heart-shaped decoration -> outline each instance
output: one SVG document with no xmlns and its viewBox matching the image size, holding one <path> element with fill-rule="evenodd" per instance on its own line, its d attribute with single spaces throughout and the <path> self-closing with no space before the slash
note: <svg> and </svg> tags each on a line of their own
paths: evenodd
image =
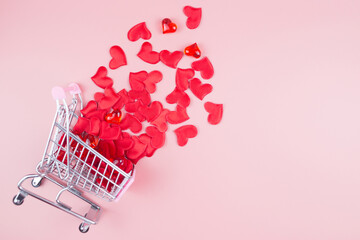
<svg viewBox="0 0 360 240">
<path fill-rule="evenodd" d="M 141 91 L 130 90 L 128 94 L 130 98 L 135 99 L 142 101 L 143 104 L 147 106 L 149 105 L 151 101 L 151 97 L 149 93 L 145 89 Z"/>
<path fill-rule="evenodd" d="M 172 33 L 176 31 L 177 29 L 177 25 L 174 23 L 168 18 L 164 18 L 162 21 L 162 26 L 163 34 L 170 33 Z"/>
<path fill-rule="evenodd" d="M 156 83 L 160 82 L 161 81 L 163 77 L 162 73 L 156 70 L 151 72 L 150 72 L 147 77 L 143 82 L 147 91 L 150 93 L 154 93 L 156 90 Z"/>
<path fill-rule="evenodd" d="M 125 104 L 131 101 L 131 100 L 128 95 L 128 92 L 125 89 L 121 90 L 118 94 L 118 96 L 121 98 L 113 105 L 113 109 L 117 109 L 119 110 L 123 108 Z"/>
<path fill-rule="evenodd" d="M 134 142 L 130 135 L 127 133 L 123 132 L 122 135 L 120 135 L 118 139 L 114 141 L 116 149 L 116 158 L 119 158 L 124 156 L 126 150 L 131 149 L 134 144 Z"/>
<path fill-rule="evenodd" d="M 190 82 L 190 89 L 196 97 L 197 97 L 201 100 L 203 100 L 204 97 L 211 92 L 213 88 L 212 85 L 208 84 L 202 84 L 200 80 L 197 78 L 193 78 Z"/>
<path fill-rule="evenodd" d="M 103 110 L 99 109 L 100 110 L 95 110 L 91 112 L 90 112 L 85 115 L 84 116 L 89 119 L 94 117 L 100 119 L 100 120 L 104 119 L 106 114 L 107 114 L 107 110 Z"/>
<path fill-rule="evenodd" d="M 147 42 L 144 42 L 140 50 L 137 55 L 139 58 L 146 62 L 151 64 L 155 64 L 159 62 L 160 60 L 159 53 L 154 51 L 152 51 L 152 47 L 151 43 Z"/>
<path fill-rule="evenodd" d="M 189 106 L 190 104 L 190 99 L 188 95 L 183 91 L 180 91 L 176 86 L 174 90 L 174 91 L 169 94 L 166 98 L 166 100 L 169 104 L 173 104 L 176 103 L 179 105 L 180 105 L 185 108 Z"/>
<path fill-rule="evenodd" d="M 129 113 L 127 113 L 120 123 L 119 127 L 120 126 L 122 130 L 130 129 L 133 133 L 137 133 L 141 131 L 142 127 L 142 125 L 140 121 L 132 115 Z"/>
<path fill-rule="evenodd" d="M 101 67 L 100 66 L 94 76 L 91 77 L 92 81 L 98 86 L 101 88 L 106 89 L 104 88 L 112 87 L 113 83 L 113 80 L 109 77 L 107 75 L 107 71 L 106 67 L 102 66 Z"/>
<path fill-rule="evenodd" d="M 115 92 L 113 88 L 106 88 L 104 91 L 104 95 L 102 99 L 100 100 L 98 105 L 99 107 L 99 109 L 108 109 L 112 107 L 120 98 L 120 96 Z"/>
<path fill-rule="evenodd" d="M 132 161 L 135 164 L 144 156 L 146 155 L 146 151 L 147 145 L 141 142 L 139 138 L 136 136 L 132 136 L 132 140 L 134 141 L 132 148 L 131 148 L 124 153 L 126 153 L 126 157 Z"/>
<path fill-rule="evenodd" d="M 134 111 L 134 116 L 141 122 L 145 121 L 146 119 L 144 116 L 137 111 L 135 113 Z"/>
<path fill-rule="evenodd" d="M 193 78 L 195 74 L 194 70 L 190 68 L 191 69 L 184 69 L 178 68 L 176 72 L 176 85 L 179 90 L 184 91 L 189 88 L 188 87 L 189 79 L 191 79 Z"/>
<path fill-rule="evenodd" d="M 166 116 L 167 121 L 171 124 L 178 124 L 184 122 L 189 119 L 189 117 L 186 111 L 186 108 L 183 107 L 177 104 L 176 111 L 170 111 Z"/>
<path fill-rule="evenodd" d="M 155 153 L 156 149 L 157 148 L 152 147 L 151 144 L 151 137 L 145 133 L 139 136 L 139 140 L 143 143 L 147 145 L 146 152 L 146 156 L 149 157 L 150 157 Z"/>
<path fill-rule="evenodd" d="M 93 100 L 92 100 L 88 102 L 86 106 L 82 109 L 79 111 L 84 115 L 86 115 L 91 112 L 97 110 L 97 106 L 98 106 L 97 102 Z"/>
<path fill-rule="evenodd" d="M 186 47 L 184 50 L 185 55 L 190 56 L 194 56 L 192 57 L 199 58 L 201 56 L 201 52 L 197 44 L 195 43 L 191 45 Z"/>
<path fill-rule="evenodd" d="M 114 140 L 118 138 L 121 133 L 121 128 L 117 125 L 111 125 L 105 121 L 102 121 L 100 131 L 99 138 L 105 140 Z"/>
<path fill-rule="evenodd" d="M 196 8 L 189 6 L 185 6 L 183 10 L 184 13 L 188 18 L 186 22 L 186 26 L 190 29 L 194 29 L 198 27 L 201 21 L 202 11 L 202 9 L 200 8 Z"/>
<path fill-rule="evenodd" d="M 143 82 L 147 79 L 148 75 L 149 74 L 145 71 L 142 71 L 138 72 L 130 72 L 129 77 L 129 82 L 132 89 L 136 91 L 140 91 L 144 90 L 144 84 Z"/>
<path fill-rule="evenodd" d="M 101 122 L 100 119 L 99 119 L 95 117 L 91 117 L 93 118 L 90 118 L 90 122 L 89 122 L 90 124 L 88 132 L 88 134 L 96 136 L 99 135 L 100 130 L 101 126 Z"/>
<path fill-rule="evenodd" d="M 140 23 L 131 28 L 128 32 L 128 39 L 131 41 L 136 41 L 140 38 L 147 40 L 151 38 L 151 33 L 146 26 L 146 24 L 147 23 L 144 22 Z"/>
<path fill-rule="evenodd" d="M 193 62 L 191 66 L 194 70 L 199 71 L 202 77 L 202 78 L 206 79 L 210 79 L 214 74 L 214 69 L 210 61 L 207 57 L 204 57 L 203 59 Z"/>
<path fill-rule="evenodd" d="M 118 124 L 120 123 L 122 114 L 120 110 L 116 109 L 117 110 L 112 110 L 112 111 L 105 115 L 105 121 L 109 123 Z"/>
<path fill-rule="evenodd" d="M 210 102 L 206 102 L 204 105 L 206 111 L 209 113 L 208 118 L 208 122 L 211 124 L 215 125 L 219 123 L 221 121 L 223 113 L 223 104 L 217 104 Z"/>
<path fill-rule="evenodd" d="M 125 105 L 125 110 L 128 112 L 132 113 L 136 113 L 138 110 L 138 109 L 142 104 L 142 102 L 140 101 L 136 101 L 134 102 L 130 102 L 126 104 Z"/>
<path fill-rule="evenodd" d="M 164 132 L 160 132 L 157 128 L 153 126 L 150 126 L 146 128 L 146 133 L 151 137 L 151 141 L 150 143 L 152 147 L 157 148 L 157 149 L 162 147 L 164 145 L 165 141 L 165 134 Z"/>
<path fill-rule="evenodd" d="M 139 107 L 138 112 L 145 117 L 148 122 L 150 122 L 157 118 L 160 114 L 161 113 L 163 108 L 162 104 L 158 101 L 153 101 L 150 105 L 149 107 L 143 105 Z"/>
<path fill-rule="evenodd" d="M 150 123 L 155 126 L 156 126 L 158 130 L 162 132 L 166 132 L 168 128 L 166 117 L 166 116 L 170 111 L 167 109 L 163 109 L 162 111 L 157 118 L 156 118 Z"/>
<path fill-rule="evenodd" d="M 125 54 L 122 48 L 118 46 L 112 46 L 110 49 L 110 54 L 112 58 L 109 63 L 109 68 L 111 69 L 115 69 L 119 68 L 119 67 L 127 64 L 127 62 Z"/>
<path fill-rule="evenodd" d="M 96 102 L 100 102 L 101 100 L 104 96 L 104 94 L 100 92 L 96 92 L 94 95 L 94 99 Z"/>
<path fill-rule="evenodd" d="M 116 148 L 114 142 L 115 141 L 109 140 L 100 140 L 96 149 L 98 152 L 106 158 L 109 159 L 113 159 L 115 156 L 116 152 Z M 108 167 L 107 171 L 109 171 L 109 175 L 111 172 Z"/>
<path fill-rule="evenodd" d="M 160 61 L 164 63 L 166 65 L 172 68 L 176 69 L 178 63 L 181 59 L 183 57 L 183 53 L 180 51 L 176 51 L 172 52 L 172 53 L 167 50 L 162 50 L 160 53 Z"/>
<path fill-rule="evenodd" d="M 90 120 L 87 118 L 82 117 L 78 117 L 78 119 L 76 123 L 73 128 L 73 132 L 77 134 L 80 134 L 84 132 L 85 131 L 87 132 L 89 130 L 90 124 Z"/>
<path fill-rule="evenodd" d="M 198 132 L 197 129 L 194 125 L 183 125 L 185 126 L 180 127 L 175 130 L 174 131 L 177 137 L 177 141 L 179 146 L 185 146 L 187 143 L 189 138 L 192 138 L 196 137 Z"/>
</svg>

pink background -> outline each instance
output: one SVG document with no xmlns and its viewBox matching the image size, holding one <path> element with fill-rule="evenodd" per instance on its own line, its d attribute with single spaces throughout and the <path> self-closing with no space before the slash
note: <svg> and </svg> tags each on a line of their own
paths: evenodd
<svg viewBox="0 0 360 240">
<path fill-rule="evenodd" d="M 1 198 L 0 239 L 140 239 L 272 239 L 276 240 L 289 239 L 360 239 L 360 151 L 360 115 L 359 110 L 360 94 L 360 2 L 347 0 L 271 1 L 197 1 L 141 0 L 121 1 L 28 1 L 0 0 L 0 100 L 2 104 L 0 152 L 2 193 Z M 96 201 L 105 208 L 100 222 L 85 235 L 78 232 L 79 220 L 28 197 L 20 208 L 15 206 L 10 201 L 17 192 L 16 184 L 23 175 L 33 172 L 42 154 L 55 108 L 49 91 L 56 85 L 66 86 L 69 82 L 79 82 L 88 100 L 98 88 L 89 80 L 99 66 L 108 64 L 110 46 L 118 44 L 126 51 L 129 65 L 109 73 L 116 80 L 115 89 L 128 88 L 128 71 L 159 70 L 165 75 L 154 98 L 164 102 L 164 97 L 173 89 L 175 72 L 160 63 L 154 66 L 144 63 L 135 56 L 143 41 L 129 42 L 126 37 L 128 28 L 144 20 L 153 34 L 151 41 L 158 52 L 162 49 L 179 50 L 196 41 L 205 55 L 210 58 L 215 68 L 215 76 L 209 81 L 215 90 L 203 100 L 224 103 L 224 118 L 218 126 L 208 124 L 202 102 L 190 95 L 192 100 L 188 112 L 191 118 L 188 122 L 198 126 L 199 135 L 182 148 L 177 145 L 173 131 L 168 131 L 166 146 L 149 159 L 145 158 L 137 165 L 137 177 L 134 184 L 118 203 Z M 195 30 L 186 29 L 182 8 L 187 4 L 203 8 L 203 17 L 200 27 Z M 176 34 L 162 35 L 159 23 L 165 17 L 169 17 L 179 25 Z M 38 191 L 57 193 L 48 183 Z M 192 60 L 185 57 L 178 66 L 187 68 Z"/>
</svg>

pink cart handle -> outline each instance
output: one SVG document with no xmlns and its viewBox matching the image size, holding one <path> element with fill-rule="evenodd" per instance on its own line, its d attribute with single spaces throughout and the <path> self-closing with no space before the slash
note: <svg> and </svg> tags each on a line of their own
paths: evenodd
<svg viewBox="0 0 360 240">
<path fill-rule="evenodd" d="M 53 87 L 52 91 L 52 95 L 55 101 L 56 100 L 62 100 L 66 98 L 65 90 L 61 87 L 58 86 L 54 87 Z"/>
<path fill-rule="evenodd" d="M 65 89 L 71 93 L 69 94 L 81 94 L 81 90 L 78 84 L 74 83 L 70 83 L 72 84 L 69 84 L 67 89 Z"/>
</svg>

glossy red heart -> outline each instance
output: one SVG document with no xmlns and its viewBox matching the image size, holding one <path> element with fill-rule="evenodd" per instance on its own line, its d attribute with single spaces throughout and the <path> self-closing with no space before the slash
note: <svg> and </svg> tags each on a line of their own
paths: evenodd
<svg viewBox="0 0 360 240">
<path fill-rule="evenodd" d="M 156 83 L 160 82 L 162 80 L 163 76 L 161 72 L 156 70 L 151 72 L 150 72 L 147 77 L 143 82 L 147 91 L 150 93 L 154 93 L 156 90 Z"/>
<path fill-rule="evenodd" d="M 186 22 L 186 26 L 190 29 L 194 29 L 198 27 L 201 21 L 202 11 L 202 9 L 200 8 L 196 8 L 189 6 L 185 6 L 183 10 L 184 13 L 188 18 Z"/>
<path fill-rule="evenodd" d="M 168 18 L 164 18 L 162 21 L 162 26 L 163 34 L 170 33 L 172 33 L 176 31 L 177 29 L 177 25 L 174 23 Z"/>
<path fill-rule="evenodd" d="M 108 109 L 112 107 L 120 98 L 120 96 L 115 92 L 113 88 L 106 88 L 104 91 L 104 97 L 100 100 L 98 105 L 99 109 Z"/>
<path fill-rule="evenodd" d="M 159 62 L 160 61 L 160 57 L 158 52 L 152 51 L 152 45 L 148 42 L 144 42 L 140 50 L 137 55 L 139 58 L 146 62 L 151 64 L 155 64 Z"/>
<path fill-rule="evenodd" d="M 120 123 L 122 114 L 120 110 L 116 109 L 111 110 L 109 113 L 108 112 L 105 116 L 105 121 L 109 123 L 115 124 L 119 124 Z"/>
<path fill-rule="evenodd" d="M 151 101 L 151 97 L 149 93 L 144 89 L 145 90 L 140 91 L 130 90 L 128 94 L 130 98 L 134 99 L 141 100 L 144 105 L 149 105 Z"/>
<path fill-rule="evenodd" d="M 73 132 L 77 134 L 80 134 L 85 131 L 87 132 L 88 131 L 90 126 L 90 122 L 89 119 L 82 117 L 78 117 L 78 119 L 76 123 L 73 128 Z"/>
<path fill-rule="evenodd" d="M 204 57 L 203 59 L 193 62 L 191 66 L 194 70 L 199 71 L 203 79 L 210 79 L 214 74 L 214 69 L 210 61 L 207 57 Z"/>
<path fill-rule="evenodd" d="M 133 101 L 129 98 L 128 93 L 125 89 L 124 89 L 119 92 L 118 91 L 118 96 L 121 98 L 113 105 L 113 109 L 116 109 L 121 110 L 124 106 L 127 103 L 131 101 Z"/>
<path fill-rule="evenodd" d="M 146 132 L 151 138 L 151 142 L 150 142 L 152 147 L 157 148 L 157 149 L 162 147 L 164 145 L 165 141 L 165 134 L 164 132 L 160 132 L 157 128 L 153 126 L 150 126 L 146 128 Z"/>
<path fill-rule="evenodd" d="M 136 41 L 140 38 L 147 40 L 151 38 L 151 33 L 146 26 L 146 24 L 147 23 L 144 22 L 140 23 L 131 28 L 128 32 L 128 39 L 131 41 Z"/>
<path fill-rule="evenodd" d="M 134 145 L 129 150 L 125 151 L 126 155 L 126 157 L 132 161 L 135 165 L 144 155 L 145 157 L 146 153 L 147 144 L 142 143 L 137 136 L 132 136 L 133 142 L 134 140 Z"/>
<path fill-rule="evenodd" d="M 190 89 L 196 97 L 197 97 L 201 100 L 203 100 L 204 97 L 211 92 L 213 88 L 212 85 L 208 84 L 202 84 L 200 80 L 197 78 L 193 78 L 190 82 Z"/>
<path fill-rule="evenodd" d="M 178 103 L 176 104 L 180 105 L 185 108 L 189 106 L 190 104 L 190 99 L 188 95 L 183 91 L 181 91 L 176 87 L 173 92 L 172 92 L 166 97 L 166 101 L 171 104 Z"/>
<path fill-rule="evenodd" d="M 116 140 L 119 136 L 121 133 L 121 128 L 117 125 L 111 125 L 105 121 L 102 121 L 100 131 L 99 138 L 105 140 Z"/>
<path fill-rule="evenodd" d="M 162 104 L 158 101 L 155 101 L 151 103 L 149 107 L 143 105 L 138 108 L 138 112 L 145 117 L 148 122 L 150 122 L 157 118 L 160 114 L 163 108 Z"/>
<path fill-rule="evenodd" d="M 184 50 L 185 55 L 190 56 L 194 56 L 192 57 L 199 58 L 201 56 L 201 52 L 197 44 L 195 43 L 191 45 L 186 47 Z"/>
<path fill-rule="evenodd" d="M 188 89 L 188 84 L 189 80 L 193 78 L 195 74 L 194 69 L 184 69 L 178 68 L 176 71 L 176 85 L 179 90 L 184 91 L 187 89 Z"/>
<path fill-rule="evenodd" d="M 94 76 L 91 77 L 92 81 L 98 86 L 101 88 L 105 89 L 106 88 L 112 87 L 113 83 L 113 80 L 109 77 L 107 75 L 107 71 L 106 67 L 102 66 L 101 67 L 100 66 Z"/>
<path fill-rule="evenodd" d="M 89 124 L 90 122 L 88 133 L 95 136 L 98 136 L 100 131 L 101 125 L 101 120 L 99 118 L 93 117 L 89 119 L 91 120 L 90 121 Z"/>
<path fill-rule="evenodd" d="M 168 128 L 166 117 L 166 116 L 170 111 L 167 109 L 163 109 L 159 116 L 154 119 L 151 123 L 152 125 L 156 126 L 158 130 L 162 132 L 166 132 Z"/>
<path fill-rule="evenodd" d="M 119 68 L 119 67 L 127 64 L 126 56 L 122 48 L 118 46 L 112 46 L 110 49 L 110 54 L 112 58 L 109 63 L 109 68 L 111 69 L 115 69 Z"/>
<path fill-rule="evenodd" d="M 182 107 L 181 105 L 177 105 L 176 110 L 177 111 L 170 111 L 166 116 L 167 121 L 171 124 L 178 124 L 184 122 L 189 119 L 189 116 L 187 115 L 186 108 Z"/>
<path fill-rule="evenodd" d="M 139 136 L 139 140 L 143 143 L 147 145 L 146 151 L 144 152 L 146 152 L 146 156 L 149 157 L 150 157 L 155 153 L 156 149 L 157 148 L 152 147 L 151 142 L 151 137 L 148 135 L 144 133 Z"/>
<path fill-rule="evenodd" d="M 89 101 L 85 107 L 81 110 L 79 111 L 84 115 L 86 115 L 91 112 L 97 110 L 97 106 L 98 106 L 97 102 L 93 100 L 92 100 L 90 101 Z"/>
<path fill-rule="evenodd" d="M 180 127 L 175 130 L 174 131 L 177 137 L 177 141 L 179 146 L 185 146 L 187 143 L 189 138 L 192 138 L 196 137 L 198 132 L 197 129 L 194 125 L 183 125 L 185 126 Z"/>
<path fill-rule="evenodd" d="M 162 50 L 160 53 L 160 61 L 164 63 L 166 65 L 172 68 L 176 69 L 178 63 L 181 59 L 183 57 L 183 53 L 180 51 L 176 51 L 172 52 L 172 53 L 167 50 Z"/>
<path fill-rule="evenodd" d="M 210 102 L 206 102 L 204 105 L 206 111 L 209 113 L 208 118 L 208 122 L 211 124 L 215 125 L 219 123 L 221 121 L 223 113 L 223 104 L 217 104 Z"/>
<path fill-rule="evenodd" d="M 120 123 L 119 127 L 120 126 L 122 130 L 130 129 L 133 133 L 137 133 L 141 131 L 142 127 L 142 125 L 140 121 L 132 115 L 129 113 L 127 113 Z"/>
<path fill-rule="evenodd" d="M 142 91 L 144 88 L 144 82 L 147 78 L 148 77 L 148 73 L 145 71 L 142 71 L 138 72 L 130 72 L 129 77 L 129 81 L 131 88 L 132 89 L 136 91 Z"/>
</svg>

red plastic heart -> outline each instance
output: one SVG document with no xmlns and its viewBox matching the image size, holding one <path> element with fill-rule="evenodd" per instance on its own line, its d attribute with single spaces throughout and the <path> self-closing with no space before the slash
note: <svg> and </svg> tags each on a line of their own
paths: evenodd
<svg viewBox="0 0 360 240">
<path fill-rule="evenodd" d="M 169 67 L 176 69 L 178 63 L 181 59 L 183 57 L 183 53 L 180 51 L 176 51 L 172 52 L 172 53 L 167 50 L 162 50 L 160 53 L 160 61 L 162 62 Z"/>
<path fill-rule="evenodd" d="M 206 102 L 204 105 L 206 111 L 209 113 L 208 118 L 208 122 L 211 124 L 215 125 L 219 123 L 221 121 L 223 113 L 223 104 L 217 104 L 210 102 Z"/>
<path fill-rule="evenodd" d="M 187 143 L 189 138 L 192 138 L 196 137 L 198 132 L 197 129 L 194 125 L 183 125 L 185 126 L 180 127 L 175 130 L 174 131 L 177 137 L 177 141 L 179 146 L 185 146 Z"/>
<path fill-rule="evenodd" d="M 112 107 L 120 98 L 120 96 L 115 92 L 113 88 L 106 88 L 104 91 L 104 96 L 100 101 L 98 105 L 99 105 L 99 109 L 108 109 Z"/>
<path fill-rule="evenodd" d="M 202 77 L 202 78 L 206 79 L 210 79 L 214 74 L 214 69 L 210 61 L 207 57 L 204 57 L 203 59 L 193 62 L 191 66 L 194 70 L 199 71 Z"/>
<path fill-rule="evenodd" d="M 150 122 L 157 118 L 161 112 L 163 108 L 162 104 L 159 101 L 155 101 L 151 103 L 149 107 L 145 106 L 140 106 L 138 110 L 138 112 L 144 116 L 148 122 Z"/>
<path fill-rule="evenodd" d="M 163 34 L 176 32 L 177 28 L 177 25 L 174 23 L 168 18 L 164 18 L 162 21 L 162 26 Z"/>
<path fill-rule="evenodd" d="M 101 127 L 100 131 L 99 138 L 105 140 L 116 140 L 119 136 L 121 133 L 121 128 L 117 125 L 111 125 L 105 121 L 102 121 L 101 123 Z"/>
<path fill-rule="evenodd" d="M 184 69 L 178 68 L 176 72 L 176 85 L 179 90 L 184 91 L 187 89 L 188 89 L 188 85 L 189 79 L 193 78 L 195 74 L 194 69 Z"/>
<path fill-rule="evenodd" d="M 146 62 L 151 64 L 155 64 L 159 62 L 160 61 L 160 57 L 158 52 L 152 51 L 152 45 L 148 42 L 144 42 L 140 50 L 137 55 L 139 58 Z"/>
<path fill-rule="evenodd" d="M 170 111 L 167 109 L 163 109 L 163 110 L 156 119 L 155 119 L 150 123 L 157 127 L 159 131 L 164 132 L 166 132 L 168 128 L 166 117 L 166 116 Z"/>
<path fill-rule="evenodd" d="M 183 10 L 184 13 L 188 18 L 186 22 L 186 26 L 190 29 L 194 29 L 198 27 L 201 21 L 202 11 L 202 9 L 200 8 L 196 8 L 189 6 L 185 6 Z"/>
<path fill-rule="evenodd" d="M 109 68 L 111 69 L 115 69 L 119 68 L 119 67 L 127 64 L 126 56 L 122 48 L 118 46 L 112 46 L 110 49 L 110 54 L 112 58 L 109 63 Z"/>
<path fill-rule="evenodd" d="M 131 41 L 136 41 L 140 38 L 147 40 L 151 38 L 151 33 L 146 26 L 146 24 L 147 23 L 144 22 L 140 23 L 131 28 L 128 32 L 128 39 Z"/>
<path fill-rule="evenodd" d="M 197 58 L 199 58 L 201 56 L 201 52 L 197 44 L 195 43 L 191 45 L 186 47 L 184 50 L 185 55 L 190 56 Z"/>
<path fill-rule="evenodd" d="M 137 133 L 141 131 L 142 127 L 142 125 L 140 121 L 132 115 L 128 113 L 127 113 L 120 123 L 120 125 L 121 129 L 126 130 L 126 129 L 130 129 L 133 133 Z"/>
<path fill-rule="evenodd" d="M 190 99 L 188 95 L 183 91 L 181 91 L 176 87 L 173 92 L 172 92 L 166 97 L 166 101 L 171 104 L 177 103 L 177 104 L 182 106 L 185 108 L 189 106 L 190 104 Z"/>
<path fill-rule="evenodd" d="M 149 93 L 145 89 L 141 91 L 130 90 L 128 94 L 130 98 L 135 99 L 142 101 L 143 104 L 147 106 L 148 105 L 149 105 L 151 101 L 151 97 Z"/>
<path fill-rule="evenodd" d="M 91 77 L 92 81 L 98 86 L 101 88 L 105 89 L 106 88 L 112 87 L 113 83 L 113 80 L 109 77 L 107 75 L 107 71 L 106 67 L 102 66 L 101 67 L 100 66 L 94 76 Z"/>
<path fill-rule="evenodd" d="M 90 118 L 90 124 L 88 132 L 89 134 L 97 136 L 99 134 L 101 126 L 101 122 L 100 119 L 96 118 L 97 117 L 94 117 Z"/>
<path fill-rule="evenodd" d="M 134 145 L 130 149 L 126 151 L 126 157 L 132 161 L 135 165 L 144 155 L 145 157 L 147 145 L 141 142 L 137 136 L 132 136 L 133 142 L 134 140 Z"/>
<path fill-rule="evenodd" d="M 211 92 L 213 88 L 212 85 L 208 84 L 202 84 L 200 80 L 197 78 L 193 78 L 190 82 L 190 89 L 196 97 L 197 97 L 201 100 L 203 100 L 204 97 Z"/>
<path fill-rule="evenodd" d="M 105 121 L 109 123 L 118 124 L 120 123 L 122 114 L 120 110 L 116 109 L 117 110 L 113 110 L 107 114 L 106 113 L 105 120 Z"/>
<path fill-rule="evenodd" d="M 89 101 L 85 107 L 81 110 L 79 111 L 84 115 L 86 115 L 91 112 L 97 110 L 98 105 L 96 101 L 92 100 L 90 101 Z"/>
<path fill-rule="evenodd" d="M 146 152 L 146 156 L 149 157 L 150 157 L 155 153 L 156 149 L 157 148 L 152 147 L 150 141 L 151 143 L 151 137 L 148 135 L 144 133 L 139 136 L 139 140 L 143 143 L 147 145 L 146 151 L 144 152 Z"/>
<path fill-rule="evenodd" d="M 156 90 L 156 83 L 160 82 L 162 80 L 163 76 L 161 72 L 156 70 L 151 72 L 150 72 L 147 77 L 143 82 L 147 91 L 150 93 L 154 93 Z"/>
<path fill-rule="evenodd" d="M 150 142 L 152 147 L 157 148 L 157 149 L 162 147 L 164 145 L 165 141 L 165 134 L 164 132 L 160 132 L 157 128 L 153 126 L 150 126 L 146 128 L 146 132 L 151 138 L 151 142 Z"/>
<path fill-rule="evenodd" d="M 187 115 L 186 108 L 183 107 L 177 104 L 176 111 L 170 111 L 166 116 L 167 121 L 171 124 L 178 124 L 184 122 L 189 119 L 189 116 Z"/>
</svg>

